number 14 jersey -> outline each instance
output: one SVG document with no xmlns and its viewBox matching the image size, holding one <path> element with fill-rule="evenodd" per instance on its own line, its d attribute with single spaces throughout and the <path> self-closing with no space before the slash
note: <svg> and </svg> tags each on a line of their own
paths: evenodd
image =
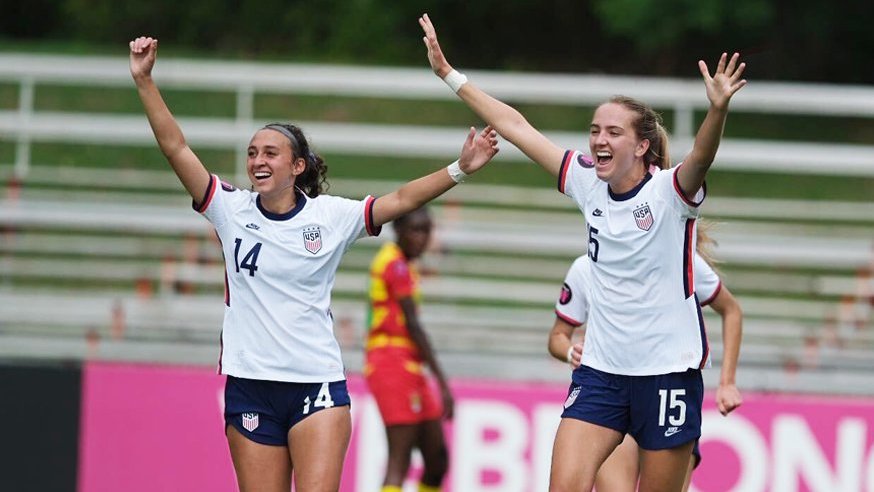
<svg viewBox="0 0 874 492">
<path fill-rule="evenodd" d="M 333 318 L 330 310 L 331 292 L 342 255 L 356 239 L 367 234 L 376 235 L 380 231 L 372 225 L 372 196 L 360 201 L 325 195 L 310 199 L 296 189 L 296 207 L 285 214 L 276 214 L 263 209 L 258 193 L 234 188 L 213 175 L 203 202 L 194 206 L 214 225 L 222 246 L 226 271 L 225 313 L 221 338 L 222 348 L 218 372 L 241 378 L 304 383 L 345 380 L 339 346 L 333 334 Z"/>
</svg>

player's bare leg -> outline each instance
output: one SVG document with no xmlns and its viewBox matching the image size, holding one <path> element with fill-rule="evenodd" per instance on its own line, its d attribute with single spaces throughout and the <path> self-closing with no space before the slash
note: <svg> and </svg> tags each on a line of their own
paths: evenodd
<svg viewBox="0 0 874 492">
<path fill-rule="evenodd" d="M 683 445 L 675 448 L 653 451 L 641 449 L 640 458 L 640 492 L 681 492 L 684 484 L 694 442 L 691 441 Z"/>
<path fill-rule="evenodd" d="M 239 487 L 241 492 L 289 492 L 291 485 L 292 466 L 286 446 L 276 446 L 257 443 L 243 436 L 235 427 L 228 425 L 226 429 L 226 433 Z"/>
<path fill-rule="evenodd" d="M 599 468 L 622 440 L 622 434 L 612 429 L 571 418 L 562 418 L 554 441 L 549 492 L 590 492 L 594 484 L 596 474 Z"/>
<path fill-rule="evenodd" d="M 385 478 L 383 484 L 393 486 L 402 487 L 404 481 L 410 466 L 411 454 L 414 445 L 418 438 L 419 428 L 419 424 L 404 424 L 402 425 L 391 425 L 386 427 L 386 432 L 388 447 L 388 454 Z"/>
<path fill-rule="evenodd" d="M 351 420 L 350 407 L 346 405 L 322 410 L 295 424 L 289 432 L 288 440 L 291 458 L 294 468 L 294 483 L 296 492 L 335 492 L 339 489 L 344 460 L 351 435 Z"/>
<path fill-rule="evenodd" d="M 690 460 L 687 469 L 686 475 L 683 486 L 682 492 L 688 492 L 691 483 L 692 474 L 695 468 L 695 462 L 696 460 L 693 454 Z"/>
<path fill-rule="evenodd" d="M 424 471 L 421 479 L 421 483 L 430 487 L 438 488 L 441 484 L 449 466 L 448 456 L 448 452 L 443 432 L 442 421 L 438 419 L 422 422 L 419 427 L 419 437 L 417 445 L 422 454 L 424 463 Z"/>
<path fill-rule="evenodd" d="M 607 459 L 598 471 L 595 484 L 596 490 L 600 492 L 636 492 L 639 470 L 639 448 L 635 440 L 627 434 L 622 442 Z"/>
</svg>

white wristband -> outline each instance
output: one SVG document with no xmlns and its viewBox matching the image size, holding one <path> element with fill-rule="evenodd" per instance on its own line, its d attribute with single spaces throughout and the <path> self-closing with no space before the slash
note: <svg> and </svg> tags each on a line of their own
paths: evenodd
<svg viewBox="0 0 874 492">
<path fill-rule="evenodd" d="M 463 182 L 468 175 L 460 169 L 459 160 L 457 160 L 447 166 L 447 170 L 450 177 L 455 183 L 459 183 Z"/>
<path fill-rule="evenodd" d="M 574 347 L 575 346 L 571 345 L 568 350 L 566 359 L 568 363 L 573 364 L 573 355 Z"/>
<path fill-rule="evenodd" d="M 443 79 L 446 84 L 453 90 L 456 94 L 460 89 L 468 80 L 466 76 L 453 69 L 453 70 L 446 75 Z"/>
</svg>

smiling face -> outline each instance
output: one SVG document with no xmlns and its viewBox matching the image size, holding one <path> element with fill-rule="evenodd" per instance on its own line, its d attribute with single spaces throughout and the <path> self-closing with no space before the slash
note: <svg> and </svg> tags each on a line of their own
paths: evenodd
<svg viewBox="0 0 874 492">
<path fill-rule="evenodd" d="M 287 190 L 293 189 L 296 177 L 305 170 L 305 160 L 300 157 L 294 158 L 290 140 L 280 132 L 269 129 L 261 129 L 252 137 L 247 150 L 247 173 L 255 191 L 265 197 L 274 197 Z"/>
<path fill-rule="evenodd" d="M 640 140 L 634 128 L 637 114 L 620 104 L 608 102 L 599 106 L 595 112 L 590 129 L 589 143 L 591 154 L 594 160 L 597 176 L 610 184 L 612 190 L 617 193 L 628 191 L 639 183 L 645 172 L 643 157 L 649 148 L 649 140 Z"/>
</svg>

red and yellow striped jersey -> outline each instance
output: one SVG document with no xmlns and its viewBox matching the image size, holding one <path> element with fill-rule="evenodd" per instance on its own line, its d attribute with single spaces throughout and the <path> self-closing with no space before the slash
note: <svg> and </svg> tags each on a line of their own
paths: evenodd
<svg viewBox="0 0 874 492">
<path fill-rule="evenodd" d="M 421 298 L 419 287 L 419 274 L 414 264 L 410 264 L 399 247 L 394 242 L 385 244 L 376 255 L 370 267 L 368 330 L 366 349 L 369 353 L 374 350 L 389 348 L 396 349 L 418 359 L 418 351 L 414 342 L 410 339 L 405 318 L 399 300 L 411 296 L 418 307 Z"/>
</svg>

